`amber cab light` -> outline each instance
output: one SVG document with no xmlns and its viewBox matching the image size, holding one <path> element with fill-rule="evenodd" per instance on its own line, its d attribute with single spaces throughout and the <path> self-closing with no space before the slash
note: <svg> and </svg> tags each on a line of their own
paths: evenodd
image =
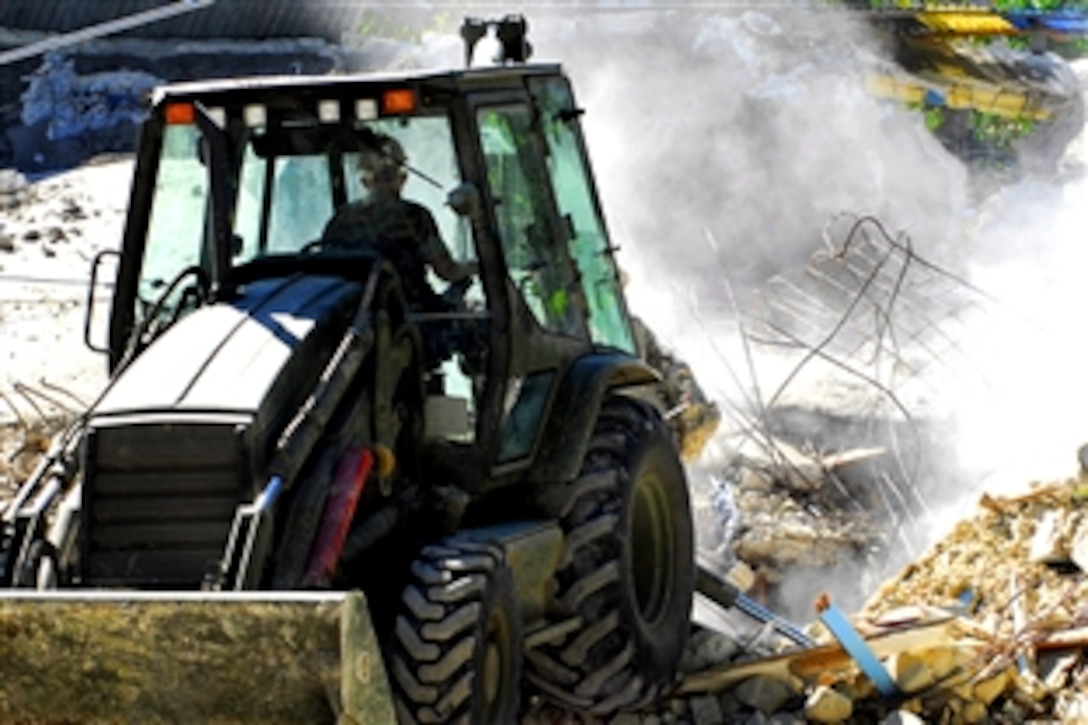
<svg viewBox="0 0 1088 725">
<path fill-rule="evenodd" d="M 413 90 L 409 88 L 396 88 L 384 90 L 381 97 L 382 103 L 382 110 L 384 114 L 407 114 L 415 111 L 416 105 L 415 95 Z"/>
<path fill-rule="evenodd" d="M 195 106 L 191 103 L 170 103 L 165 106 L 164 112 L 166 125 L 189 125 L 195 123 L 196 117 Z"/>
</svg>

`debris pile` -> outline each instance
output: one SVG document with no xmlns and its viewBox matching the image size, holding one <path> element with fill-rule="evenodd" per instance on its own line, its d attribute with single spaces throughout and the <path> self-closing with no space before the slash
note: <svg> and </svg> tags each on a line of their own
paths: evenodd
<svg viewBox="0 0 1088 725">
<path fill-rule="evenodd" d="M 1014 496 L 982 496 L 976 514 L 958 522 L 945 537 L 887 581 L 856 615 L 846 619 L 827 601 L 814 603 L 820 615 L 807 629 L 817 643 L 811 647 L 774 645 L 765 635 L 747 642 L 724 632 L 701 628 L 692 638 L 683 667 L 687 674 L 666 706 L 628 722 L 673 722 L 700 725 L 716 722 L 763 723 L 774 721 L 830 723 L 1020 723 L 1032 721 L 1088 722 L 1088 576 L 1088 472 L 1070 480 L 1034 485 L 1029 492 Z"/>
<path fill-rule="evenodd" d="M 880 527 L 879 510 L 861 508 L 842 485 L 838 474 L 847 467 L 883 455 L 881 449 L 861 449 L 819 456 L 806 454 L 783 440 L 765 440 L 756 451 L 749 450 L 750 440 L 736 452 L 727 475 L 737 510 L 738 530 L 731 544 L 731 553 L 740 561 L 752 567 L 760 581 L 774 586 L 798 568 L 823 569 L 866 553 L 884 543 L 885 530 Z"/>
</svg>

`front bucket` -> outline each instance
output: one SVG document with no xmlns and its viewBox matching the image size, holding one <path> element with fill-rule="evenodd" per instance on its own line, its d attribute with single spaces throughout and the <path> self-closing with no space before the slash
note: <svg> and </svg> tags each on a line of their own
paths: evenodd
<svg viewBox="0 0 1088 725">
<path fill-rule="evenodd" d="M 22 591 L 0 591 L 0 720 L 30 722 L 188 722 L 393 723 L 396 719 L 379 647 L 363 594 L 356 592 L 234 592 Z"/>
</svg>

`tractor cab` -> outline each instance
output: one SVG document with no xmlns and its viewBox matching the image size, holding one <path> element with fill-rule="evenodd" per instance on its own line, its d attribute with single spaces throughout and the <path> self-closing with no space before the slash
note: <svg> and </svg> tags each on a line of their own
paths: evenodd
<svg viewBox="0 0 1088 725">
<path fill-rule="evenodd" d="M 437 434 L 464 444 L 482 444 L 482 456 L 501 468 L 529 462 L 541 433 L 541 421 L 571 363 L 593 350 L 635 356 L 635 344 L 607 231 L 587 158 L 577 108 L 567 79 L 557 65 L 517 65 L 392 76 L 263 78 L 173 85 L 157 90 L 143 133 L 110 326 L 108 351 L 112 371 L 134 359 L 161 334 L 198 307 L 233 300 L 264 280 L 310 275 L 342 277 L 362 282 L 377 257 L 395 268 L 404 261 L 370 245 L 333 244 L 322 238 L 336 214 L 368 200 L 360 165 L 390 138 L 404 152 L 391 161 L 403 171 L 402 201 L 424 209 L 433 220 L 434 239 L 416 239 L 417 245 L 439 244 L 454 263 L 475 269 L 470 278 L 450 286 L 429 266 L 421 273 L 445 306 L 406 310 L 421 330 L 427 363 L 428 421 Z M 413 243 L 407 233 L 396 244 L 400 251 Z M 402 278 L 418 273 L 400 268 Z"/>
</svg>

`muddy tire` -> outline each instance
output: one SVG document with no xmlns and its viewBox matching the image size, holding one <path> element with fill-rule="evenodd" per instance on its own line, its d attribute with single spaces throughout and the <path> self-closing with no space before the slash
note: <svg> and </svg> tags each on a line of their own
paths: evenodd
<svg viewBox="0 0 1088 725">
<path fill-rule="evenodd" d="M 410 583 L 405 587 L 390 646 L 389 668 L 394 688 L 399 723 L 504 723 L 517 721 L 522 665 L 522 641 L 520 615 L 513 579 L 498 547 L 453 538 L 425 548 L 412 566 Z"/>
<path fill-rule="evenodd" d="M 542 694 L 561 704 L 603 715 L 641 707 L 671 681 L 689 631 L 694 575 L 694 534 L 686 478 L 671 434 L 656 412 L 636 402 L 618 398 L 604 404 L 577 479 L 566 487 L 558 515 L 567 540 L 557 579 L 557 598 L 568 615 L 581 615 L 582 627 L 559 642 L 545 643 L 526 653 L 528 679 Z"/>
</svg>

